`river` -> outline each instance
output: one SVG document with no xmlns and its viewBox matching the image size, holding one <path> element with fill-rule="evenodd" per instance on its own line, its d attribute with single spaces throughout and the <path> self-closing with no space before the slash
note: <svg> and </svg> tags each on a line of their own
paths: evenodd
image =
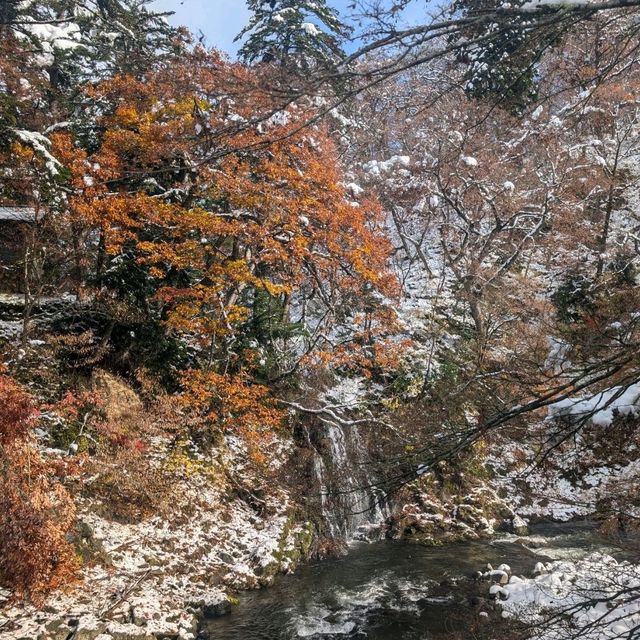
<svg viewBox="0 0 640 640">
<path fill-rule="evenodd" d="M 425 547 L 406 542 L 388 541 L 354 544 L 347 555 L 306 565 L 290 576 L 282 576 L 268 589 L 240 594 L 241 601 L 228 616 L 204 621 L 199 638 L 203 640 L 289 640 L 308 638 L 315 640 L 355 638 L 373 640 L 439 640 L 470 637 L 464 633 L 483 605 L 477 598 L 481 591 L 468 577 L 489 563 L 494 567 L 507 562 L 515 574 L 530 574 L 536 562 L 541 559 L 577 558 L 595 550 L 617 551 L 606 547 L 594 533 L 590 522 L 561 525 L 539 525 L 532 530 L 532 535 L 517 542 L 515 537 L 451 544 L 438 547 Z"/>
</svg>

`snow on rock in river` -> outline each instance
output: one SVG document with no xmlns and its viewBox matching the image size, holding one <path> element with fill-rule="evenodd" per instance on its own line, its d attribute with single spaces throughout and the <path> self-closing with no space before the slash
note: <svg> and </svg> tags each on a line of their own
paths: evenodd
<svg viewBox="0 0 640 640">
<path fill-rule="evenodd" d="M 532 637 L 536 640 L 564 640 L 578 637 L 582 640 L 595 640 L 621 638 L 636 638 L 640 617 L 640 566 L 624 562 L 619 563 L 610 556 L 597 553 L 577 562 L 559 561 L 536 567 L 543 572 L 530 580 L 512 576 L 509 583 L 500 589 L 497 595 L 503 608 L 503 617 L 517 618 L 526 623 L 537 625 Z M 549 613 L 557 614 L 550 622 Z"/>
</svg>

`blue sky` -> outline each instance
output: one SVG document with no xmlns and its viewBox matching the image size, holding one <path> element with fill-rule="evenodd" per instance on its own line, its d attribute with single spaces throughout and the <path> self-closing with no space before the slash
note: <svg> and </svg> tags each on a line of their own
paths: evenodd
<svg viewBox="0 0 640 640">
<path fill-rule="evenodd" d="M 175 15 L 170 19 L 173 24 L 180 25 L 186 25 L 193 33 L 197 34 L 201 32 L 205 35 L 207 44 L 214 46 L 231 54 L 235 53 L 237 46 L 233 41 L 237 33 L 247 24 L 250 14 L 246 7 L 245 0 L 156 0 L 155 7 L 159 10 L 174 11 Z M 343 15 L 348 13 L 347 8 L 350 0 L 330 0 L 330 4 L 338 9 Z M 424 1 L 416 0 L 414 7 L 409 9 L 409 18 L 416 17 L 424 11 Z"/>
</svg>

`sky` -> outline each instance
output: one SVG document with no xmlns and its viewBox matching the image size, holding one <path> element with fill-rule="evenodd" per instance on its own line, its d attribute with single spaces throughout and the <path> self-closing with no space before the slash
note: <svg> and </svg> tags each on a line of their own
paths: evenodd
<svg viewBox="0 0 640 640">
<path fill-rule="evenodd" d="M 174 11 L 175 15 L 170 18 L 171 23 L 177 25 L 185 25 L 195 34 L 203 33 L 208 44 L 233 54 L 237 49 L 237 44 L 233 42 L 234 38 L 248 22 L 250 14 L 246 7 L 245 0 L 156 0 L 154 7 L 158 10 Z"/>
<path fill-rule="evenodd" d="M 175 15 L 170 18 L 170 22 L 175 25 L 185 25 L 195 34 L 203 33 L 208 45 L 216 47 L 233 55 L 238 50 L 238 43 L 233 42 L 234 38 L 248 22 L 250 14 L 246 7 L 245 0 L 156 0 L 154 5 L 157 10 L 166 11 L 174 11 Z M 348 13 L 347 6 L 352 0 L 330 0 L 329 4 L 333 6 L 344 15 Z M 417 4 L 425 5 L 416 1 L 416 6 L 410 7 L 408 11 L 409 20 L 423 10 Z"/>
</svg>

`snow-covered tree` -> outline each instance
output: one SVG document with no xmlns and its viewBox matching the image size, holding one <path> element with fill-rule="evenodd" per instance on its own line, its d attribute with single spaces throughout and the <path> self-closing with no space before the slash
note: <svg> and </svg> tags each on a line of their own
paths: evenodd
<svg viewBox="0 0 640 640">
<path fill-rule="evenodd" d="M 340 41 L 349 34 L 348 28 L 342 23 L 336 10 L 328 6 L 325 0 L 248 0 L 248 5 L 253 15 L 248 25 L 241 31 L 236 40 L 247 37 L 239 52 L 242 59 L 247 63 L 264 62 L 274 62 L 281 65 L 303 70 L 314 69 L 332 69 L 345 56 Z"/>
<path fill-rule="evenodd" d="M 458 53 L 459 60 L 465 66 L 464 89 L 471 98 L 497 100 L 505 109 L 518 113 L 537 96 L 537 65 L 543 53 L 557 41 L 566 28 L 563 24 L 552 22 L 542 25 L 528 19 L 516 11 L 511 14 L 500 15 L 500 20 L 487 14 L 500 8 L 501 3 L 493 0 L 456 0 L 451 9 L 465 19 L 477 20 L 456 34 L 452 40 L 457 43 L 461 40 L 468 42 Z M 520 2 L 515 4 L 516 9 L 524 4 Z M 486 14 L 488 19 L 479 19 Z"/>
</svg>

